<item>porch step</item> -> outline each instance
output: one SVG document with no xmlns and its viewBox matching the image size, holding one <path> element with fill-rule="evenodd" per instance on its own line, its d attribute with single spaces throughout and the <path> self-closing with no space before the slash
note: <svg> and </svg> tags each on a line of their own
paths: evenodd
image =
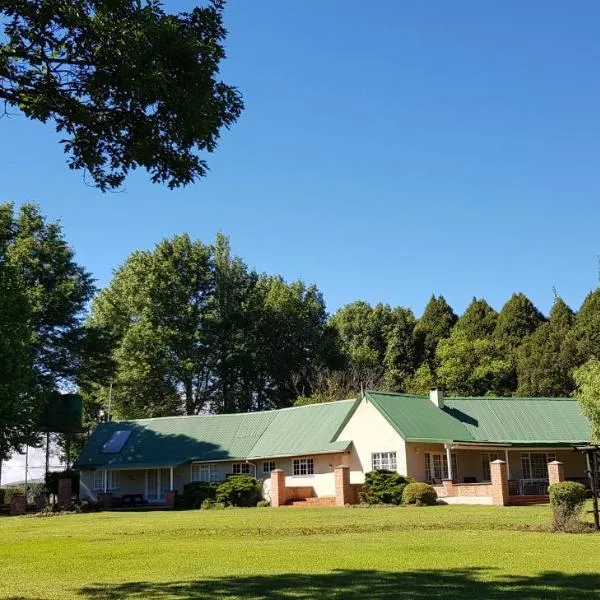
<svg viewBox="0 0 600 600">
<path fill-rule="evenodd" d="M 549 495 L 523 495 L 521 496 L 509 496 L 509 505 L 514 506 L 522 506 L 538 504 L 545 504 L 549 502 Z"/>
<path fill-rule="evenodd" d="M 289 506 L 300 507 L 307 507 L 330 506 L 334 506 L 336 502 L 335 496 L 325 496 L 321 497 L 310 497 L 303 500 L 293 500 L 287 503 Z"/>
</svg>

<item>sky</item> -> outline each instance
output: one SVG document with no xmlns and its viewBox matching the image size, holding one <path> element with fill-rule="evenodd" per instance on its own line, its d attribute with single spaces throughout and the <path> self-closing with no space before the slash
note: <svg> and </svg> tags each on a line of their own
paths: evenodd
<svg viewBox="0 0 600 600">
<path fill-rule="evenodd" d="M 150 248 L 161 239 L 184 231 L 208 244 L 219 230 L 230 236 L 233 251 L 258 271 L 318 284 L 331 311 L 357 299 L 411 307 L 418 316 L 432 293 L 443 295 L 459 313 L 473 296 L 484 297 L 498 310 L 513 292 L 523 291 L 546 313 L 552 304 L 554 288 L 575 309 L 598 282 L 599 159 L 600 155 L 600 38 L 597 33 L 600 5 L 596 0 L 571 2 L 540 0 L 497 2 L 446 0 L 360 2 L 356 0 L 230 0 L 225 11 L 228 57 L 222 68 L 223 80 L 240 88 L 247 106 L 237 124 L 223 134 L 217 151 L 208 157 L 210 174 L 190 187 L 174 191 L 152 183 L 142 170 L 129 177 L 122 192 L 105 194 L 85 184 L 81 172 L 69 171 L 53 125 L 33 123 L 18 115 L 0 120 L 0 201 L 36 201 L 50 220 L 60 219 L 78 258 L 103 286 L 133 250 Z M 189 8 L 191 0 L 172 0 L 165 5 L 173 11 Z"/>
</svg>

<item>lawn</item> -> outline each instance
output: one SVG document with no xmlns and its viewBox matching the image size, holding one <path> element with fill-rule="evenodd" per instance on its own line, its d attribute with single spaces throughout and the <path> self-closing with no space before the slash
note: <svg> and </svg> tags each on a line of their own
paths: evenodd
<svg viewBox="0 0 600 600">
<path fill-rule="evenodd" d="M 431 598 L 482 599 L 600 599 L 600 534 L 554 534 L 536 530 L 549 520 L 549 506 L 500 508 L 479 506 L 440 506 L 425 508 L 402 508 L 236 509 L 216 511 L 105 513 L 38 518 L 0 518 L 0 598 L 45 600 L 73 598 L 111 599 L 227 599 L 290 598 L 422 600 Z"/>
</svg>

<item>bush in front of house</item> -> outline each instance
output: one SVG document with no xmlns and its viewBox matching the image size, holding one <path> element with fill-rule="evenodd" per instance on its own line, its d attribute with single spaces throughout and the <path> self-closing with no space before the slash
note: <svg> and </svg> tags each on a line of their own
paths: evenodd
<svg viewBox="0 0 600 600">
<path fill-rule="evenodd" d="M 385 470 L 378 470 L 365 473 L 365 481 L 359 496 L 360 503 L 377 504 L 390 504 L 397 505 L 401 504 L 404 490 L 406 485 L 414 481 L 412 478 L 401 475 L 395 471 Z"/>
<path fill-rule="evenodd" d="M 562 531 L 566 531 L 577 529 L 578 519 L 587 496 L 587 492 L 584 486 L 578 482 L 564 481 L 549 486 L 550 503 L 552 507 L 553 515 L 554 529 Z"/>
<path fill-rule="evenodd" d="M 264 499 L 260 500 L 259 500 L 257 504 L 257 507 L 262 508 L 270 507 L 271 505 L 269 501 Z"/>
<path fill-rule="evenodd" d="M 205 500 L 215 500 L 218 483 L 200 482 L 193 482 L 184 485 L 183 494 L 176 497 L 176 508 L 200 508 Z"/>
<path fill-rule="evenodd" d="M 431 506 L 437 504 L 437 494 L 434 488 L 429 484 L 417 482 L 407 484 L 403 491 L 402 500 L 403 504 L 409 505 L 411 504 L 419 506 Z"/>
<path fill-rule="evenodd" d="M 254 477 L 243 475 L 236 475 L 230 477 L 225 481 L 219 484 L 217 488 L 215 500 L 228 506 L 247 507 L 255 507 L 261 498 L 262 488 L 262 482 Z"/>
</svg>

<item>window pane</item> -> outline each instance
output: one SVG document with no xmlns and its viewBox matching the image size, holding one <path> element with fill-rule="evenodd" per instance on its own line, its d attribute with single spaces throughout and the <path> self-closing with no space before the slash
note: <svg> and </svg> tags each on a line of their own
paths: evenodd
<svg viewBox="0 0 600 600">
<path fill-rule="evenodd" d="M 424 452 L 425 470 L 425 481 L 428 482 L 432 480 L 431 467 L 431 460 L 430 453 L 426 452 L 425 454 Z"/>
</svg>

